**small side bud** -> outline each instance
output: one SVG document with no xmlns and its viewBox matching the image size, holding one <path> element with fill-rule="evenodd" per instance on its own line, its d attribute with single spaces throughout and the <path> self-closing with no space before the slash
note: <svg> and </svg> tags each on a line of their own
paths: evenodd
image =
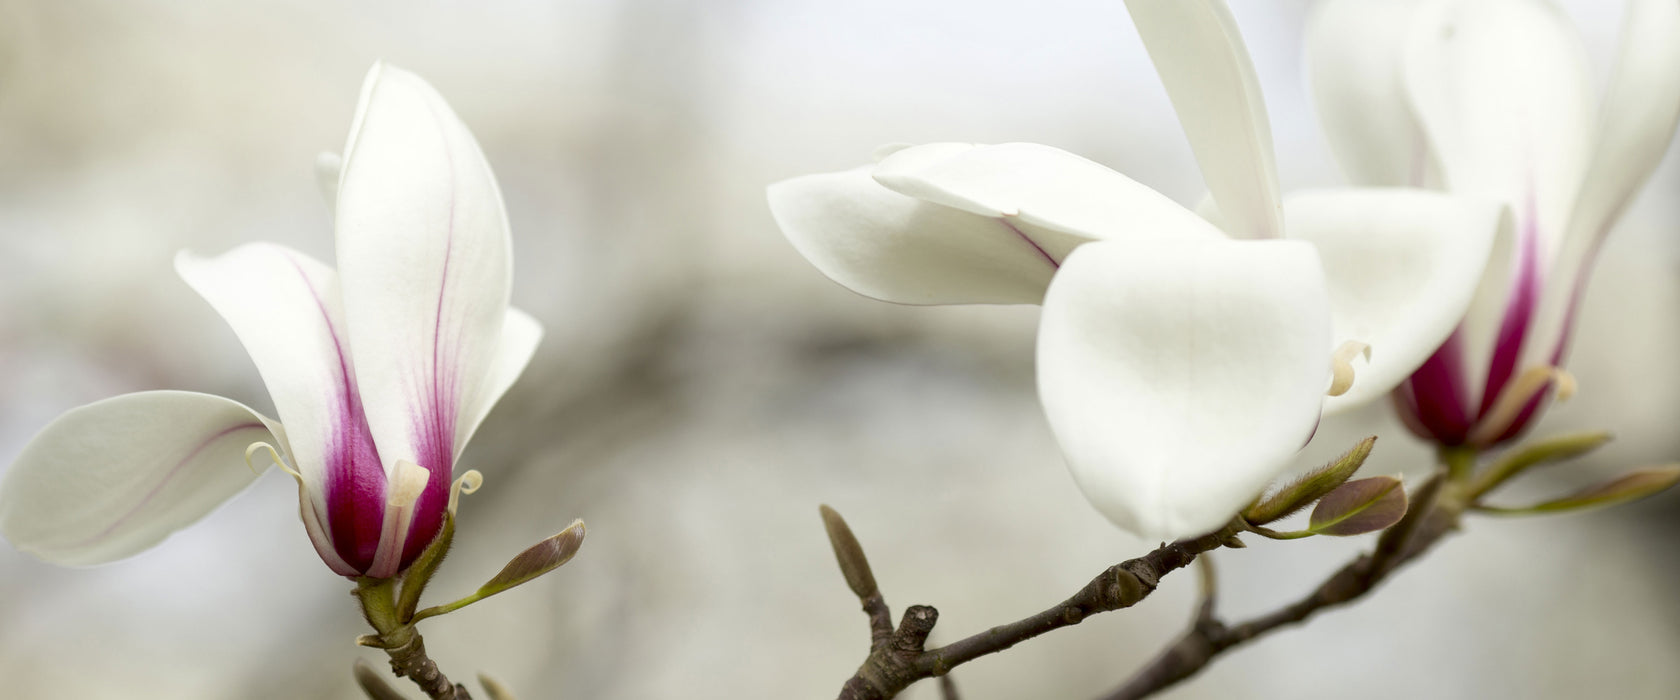
<svg viewBox="0 0 1680 700">
<path fill-rule="evenodd" d="M 573 557 L 580 547 L 585 535 L 585 527 L 582 520 L 576 520 L 564 530 L 523 551 L 508 562 L 501 571 L 472 594 L 456 601 L 424 609 L 414 613 L 407 621 L 409 625 L 427 618 L 448 613 L 535 579 L 563 565 Z"/>
<path fill-rule="evenodd" d="M 353 675 L 358 685 L 369 700 L 405 700 L 404 696 L 387 682 L 373 666 L 363 659 L 356 659 L 353 664 Z"/>
<path fill-rule="evenodd" d="M 1116 599 L 1120 608 L 1128 607 L 1143 599 L 1149 592 L 1141 580 L 1135 574 L 1123 567 L 1117 566 L 1113 569 L 1115 573 Z"/>
<path fill-rule="evenodd" d="M 507 685 L 481 671 L 477 677 L 481 685 L 485 690 L 489 700 L 516 700 L 515 696 Z"/>
<path fill-rule="evenodd" d="M 1400 521 L 1407 511 L 1407 500 L 1402 482 L 1395 477 L 1381 476 L 1347 482 L 1323 497 L 1311 514 L 1308 530 L 1316 534 L 1335 536 L 1349 536 L 1382 530 Z"/>
<path fill-rule="evenodd" d="M 583 520 L 576 520 L 563 531 L 544 540 L 517 555 L 494 577 L 479 588 L 479 598 L 486 597 L 512 588 L 539 577 L 563 565 L 573 557 L 581 546 L 585 533 Z"/>
<path fill-rule="evenodd" d="M 1341 456 L 1287 484 L 1249 508 L 1242 515 L 1243 519 L 1253 525 L 1263 525 L 1286 517 L 1322 498 L 1343 484 L 1360 469 L 1373 450 L 1376 437 L 1372 436 L 1363 440 Z"/>
<path fill-rule="evenodd" d="M 386 647 L 384 640 L 378 635 L 368 635 L 364 634 L 357 637 L 355 643 L 360 646 L 382 649 Z"/>
<path fill-rule="evenodd" d="M 1560 498 L 1524 508 L 1502 508 L 1477 505 L 1477 510 L 1499 514 L 1518 515 L 1551 513 L 1586 509 L 1621 504 L 1654 495 L 1680 482 L 1680 465 L 1670 465 L 1661 467 L 1642 469 L 1625 474 L 1613 480 L 1589 487 Z"/>
<path fill-rule="evenodd" d="M 826 505 L 822 505 L 819 509 L 824 525 L 843 575 L 850 589 L 861 599 L 866 599 L 878 594 L 878 587 L 867 559 L 860 545 L 844 520 L 837 511 Z"/>
</svg>

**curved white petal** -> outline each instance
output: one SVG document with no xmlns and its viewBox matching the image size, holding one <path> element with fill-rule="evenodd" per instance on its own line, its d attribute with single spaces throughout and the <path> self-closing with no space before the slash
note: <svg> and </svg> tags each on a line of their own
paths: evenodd
<svg viewBox="0 0 1680 700">
<path fill-rule="evenodd" d="M 1158 192 L 1098 163 L 1053 147 L 1026 143 L 987 145 L 935 143 L 903 149 L 882 160 L 873 171 L 876 182 L 901 194 L 988 217 L 1000 217 L 1035 239 L 1050 257 L 1060 261 L 1076 245 L 1091 240 L 1135 236 L 1200 234 L 1217 238 L 1220 232 L 1208 226 L 1192 224 L 1195 214 Z"/>
<path fill-rule="evenodd" d="M 878 162 L 894 153 L 914 146 L 914 144 L 899 142 L 882 144 L 871 152 L 871 162 Z"/>
<path fill-rule="evenodd" d="M 1409 31 L 1422 3 L 1411 0 L 1330 0 L 1318 4 L 1307 22 L 1305 60 L 1315 108 L 1336 158 L 1351 181 L 1362 186 L 1423 186 L 1433 184 L 1428 173 L 1433 155 L 1407 100 L 1401 78 L 1401 64 Z"/>
<path fill-rule="evenodd" d="M 349 338 L 368 421 L 388 476 L 400 459 L 413 462 L 433 472 L 426 498 L 432 506 L 445 497 L 454 454 L 469 426 L 464 408 L 481 404 L 501 339 L 511 282 L 510 237 L 500 194 L 488 163 L 466 127 L 433 88 L 413 74 L 385 65 L 375 65 L 365 81 L 358 116 L 345 150 L 337 203 L 337 251 Z"/>
<path fill-rule="evenodd" d="M 1573 209 L 1561 252 L 1553 266 L 1558 277 L 1547 289 L 1525 366 L 1562 362 L 1575 306 L 1584 290 L 1588 269 L 1602 241 L 1661 161 L 1680 121 L 1680 3 L 1673 0 L 1629 0 L 1626 6 L 1620 53 L 1602 108 L 1595 149 Z"/>
<path fill-rule="evenodd" d="M 1452 351 L 1457 356 L 1454 371 L 1463 383 L 1460 388 L 1467 415 L 1473 420 L 1483 404 L 1483 396 L 1493 370 L 1493 362 L 1514 289 L 1522 278 L 1522 257 L 1519 253 L 1522 243 L 1516 229 L 1518 212 L 1514 209 L 1508 213 L 1508 220 L 1496 235 L 1482 279 L 1474 294 L 1458 332 Z"/>
<path fill-rule="evenodd" d="M 783 234 L 805 258 L 831 279 L 860 294 L 885 301 L 908 304 L 946 304 L 969 303 L 1022 304 L 1039 302 L 1059 261 L 1041 247 L 1052 239 L 1038 240 L 998 218 L 990 218 L 914 199 L 888 190 L 871 179 L 869 167 L 834 173 L 810 175 L 775 183 L 768 188 L 769 207 Z"/>
<path fill-rule="evenodd" d="M 1604 234 L 1655 169 L 1672 140 L 1680 117 L 1680 3 L 1673 0 L 1628 0 L 1620 52 L 1602 107 L 1595 149 L 1573 211 L 1570 233 L 1586 237 Z"/>
<path fill-rule="evenodd" d="M 1446 186 L 1450 191 L 1511 203 L 1520 230 L 1528 230 L 1532 219 L 1542 261 L 1554 256 L 1584 170 L 1593 124 L 1590 66 L 1580 36 L 1558 9 L 1541 0 L 1450 0 L 1435 7 L 1414 26 L 1403 68 L 1403 78 L 1420 120 L 1441 162 Z"/>
<path fill-rule="evenodd" d="M 1127 0 L 1126 4 L 1177 113 L 1207 183 L 1236 236 L 1246 238 L 1275 237 L 1281 234 L 1279 188 L 1271 133 L 1259 84 L 1249 55 L 1224 0 Z"/>
<path fill-rule="evenodd" d="M 1316 427 L 1330 375 L 1330 308 L 1323 273 L 1312 245 L 1297 241 L 1127 241 L 1099 242 L 1080 247 L 1066 260 L 1046 296 L 1038 343 L 1038 385 L 1048 420 L 1087 499 L 1112 522 L 1143 537 L 1166 540 L 1205 533 L 1221 527 L 1285 468 Z"/>
<path fill-rule="evenodd" d="M 338 276 L 326 265 L 296 251 L 266 242 L 243 245 L 215 258 L 203 258 L 182 250 L 175 259 L 176 272 L 226 320 L 254 361 L 282 421 L 288 426 L 288 444 L 283 446 L 301 474 L 316 503 L 324 504 L 327 482 L 345 483 L 377 476 L 364 473 L 370 467 L 377 468 L 377 459 L 358 397 L 356 368 L 351 362 L 339 292 Z"/>
<path fill-rule="evenodd" d="M 324 151 L 317 154 L 315 165 L 315 173 L 318 187 L 331 213 L 336 211 L 336 203 L 337 191 L 342 170 L 342 159 L 338 154 Z"/>
<path fill-rule="evenodd" d="M 156 545 L 170 534 L 198 520 L 249 485 L 256 477 L 242 459 L 247 445 L 259 441 L 278 441 L 280 425 L 236 402 L 212 395 L 177 391 L 153 391 L 118 396 L 71 410 L 51 423 L 27 444 L 0 485 L 0 531 L 16 548 L 51 562 L 66 565 L 92 565 L 123 559 Z"/>
<path fill-rule="evenodd" d="M 478 404 L 469 408 L 465 416 L 465 429 L 456 451 L 457 459 L 467 442 L 490 411 L 526 368 L 543 336 L 543 328 L 539 321 L 525 312 L 509 307 L 502 329 L 502 338 L 497 350 L 497 355 L 486 384 L 486 390 L 480 394 Z"/>
<path fill-rule="evenodd" d="M 1333 346 L 1352 340 L 1370 345 L 1370 359 L 1354 361 L 1355 381 L 1346 393 L 1326 399 L 1326 410 L 1333 413 L 1386 396 L 1435 352 L 1464 318 L 1484 273 L 1494 241 L 1504 218 L 1504 207 L 1496 203 L 1412 189 L 1346 189 L 1294 193 L 1285 199 L 1287 237 L 1313 243 L 1322 259 L 1329 287 L 1333 322 Z"/>
</svg>

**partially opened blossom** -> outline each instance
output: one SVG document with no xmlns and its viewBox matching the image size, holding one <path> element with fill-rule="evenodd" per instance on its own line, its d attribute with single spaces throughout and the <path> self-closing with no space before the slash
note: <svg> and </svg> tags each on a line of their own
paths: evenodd
<svg viewBox="0 0 1680 700">
<path fill-rule="evenodd" d="M 1507 202 L 1515 218 L 1514 235 L 1502 238 L 1469 314 L 1453 335 L 1394 395 L 1402 416 L 1417 434 L 1445 445 L 1489 446 L 1517 437 L 1543 408 L 1551 389 L 1567 392 L 1571 380 L 1561 371 L 1591 267 L 1606 237 L 1659 162 L 1680 120 L 1680 4 L 1672 0 L 1628 0 L 1618 59 L 1602 100 L 1594 92 L 1589 61 L 1579 34 L 1557 7 L 1544 0 L 1333 0 L 1320 6 L 1308 31 L 1309 70 L 1319 111 L 1337 155 L 1351 179 L 1367 184 L 1427 186 Z"/>
<path fill-rule="evenodd" d="M 1147 537 L 1171 538 L 1210 531 L 1224 524 L 1284 467 L 1310 436 L 1325 409 L 1338 410 L 1384 396 L 1408 376 L 1449 334 L 1469 303 L 1502 218 L 1498 204 L 1409 189 L 1322 190 L 1280 199 L 1269 127 L 1254 70 L 1227 8 L 1221 0 L 1134 0 L 1127 2 L 1186 131 L 1217 206 L 1206 218 L 1103 165 L 1051 147 L 1029 144 L 977 145 L 944 143 L 882 149 L 874 166 L 786 180 L 769 188 L 771 211 L 794 246 L 826 275 L 861 294 L 902 304 L 1044 303 L 1038 348 L 1039 390 L 1050 423 L 1086 496 L 1113 522 Z"/>
<path fill-rule="evenodd" d="M 208 513 L 257 477 L 247 464 L 251 457 L 280 459 L 299 484 L 301 518 L 319 556 L 338 575 L 389 578 L 404 569 L 438 535 L 450 502 L 454 464 L 476 428 L 528 361 L 542 333 L 534 319 L 509 307 L 511 256 L 506 217 L 495 179 L 471 134 L 432 87 L 411 73 L 377 64 L 367 76 L 342 160 L 323 159 L 335 208 L 338 269 L 276 244 L 253 243 L 209 259 L 184 252 L 175 261 L 180 276 L 224 317 L 252 357 L 278 413 L 278 421 L 230 399 L 183 391 L 152 391 L 118 396 L 73 410 L 46 427 L 21 453 L 0 489 L 0 530 L 18 548 L 55 563 L 83 565 L 107 562 L 140 552 Z"/>
</svg>

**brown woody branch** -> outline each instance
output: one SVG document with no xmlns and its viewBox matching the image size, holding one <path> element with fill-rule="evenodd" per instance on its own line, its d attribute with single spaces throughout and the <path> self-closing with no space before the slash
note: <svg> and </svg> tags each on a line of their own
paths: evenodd
<svg viewBox="0 0 1680 700">
<path fill-rule="evenodd" d="M 1131 700 L 1147 697 L 1196 674 L 1223 653 L 1280 628 L 1305 621 L 1318 612 L 1357 600 L 1372 591 L 1396 569 L 1427 551 L 1457 526 L 1458 519 L 1466 505 L 1463 495 L 1450 488 L 1444 474 L 1438 473 L 1415 494 L 1412 509 L 1400 522 L 1383 533 L 1374 550 L 1339 569 L 1305 597 L 1282 608 L 1240 624 L 1226 625 L 1213 614 L 1213 592 L 1205 587 L 1201 612 L 1186 633 L 1122 686 L 1105 696 L 1103 700 Z"/>
<path fill-rule="evenodd" d="M 435 663 L 427 656 L 421 635 L 415 634 L 411 642 L 399 648 L 386 650 L 390 657 L 391 668 L 397 676 L 408 678 L 421 688 L 426 695 L 433 700 L 472 700 L 466 687 L 453 683 L 440 671 Z"/>
<path fill-rule="evenodd" d="M 987 630 L 939 648 L 927 649 L 925 643 L 939 616 L 933 607 L 918 605 L 909 607 L 896 630 L 892 628 L 890 610 L 878 589 L 860 546 L 840 516 L 825 505 L 821 511 L 842 572 L 870 620 L 872 644 L 868 657 L 838 693 L 838 700 L 889 700 L 918 680 L 945 676 L 959 665 L 1059 628 L 1077 624 L 1094 614 L 1131 607 L 1154 591 L 1165 574 L 1190 564 L 1200 554 L 1224 546 L 1242 546 L 1234 537 L 1239 529 L 1235 524 L 1215 533 L 1164 545 L 1144 556 L 1109 567 L 1066 601 L 1032 616 Z"/>
</svg>

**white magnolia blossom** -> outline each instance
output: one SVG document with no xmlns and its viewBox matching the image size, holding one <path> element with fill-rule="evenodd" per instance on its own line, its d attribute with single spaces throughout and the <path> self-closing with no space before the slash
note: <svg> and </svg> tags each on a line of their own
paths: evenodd
<svg viewBox="0 0 1680 700">
<path fill-rule="evenodd" d="M 1470 302 L 1503 216 L 1499 205 L 1411 189 L 1321 190 L 1280 198 L 1269 125 L 1250 59 L 1223 0 L 1129 0 L 1128 5 L 1196 155 L 1219 211 L 1205 218 L 1117 172 L 1056 148 L 1030 144 L 981 145 L 944 143 L 883 149 L 875 166 L 790 179 L 769 188 L 771 211 L 792 244 L 824 274 L 865 296 L 906 304 L 1043 303 L 1038 352 L 1039 391 L 1049 422 L 1085 495 L 1111 522 L 1145 537 L 1167 539 L 1199 534 L 1222 526 L 1288 464 L 1316 427 L 1323 410 L 1340 410 L 1388 394 L 1446 339 Z M 1351 388 L 1339 381 L 1331 398 L 1333 350 L 1369 344 Z"/>
<path fill-rule="evenodd" d="M 1559 374 L 1591 266 L 1609 231 L 1659 163 L 1680 121 L 1680 0 L 1628 0 L 1618 59 L 1602 101 L 1593 90 L 1590 63 L 1578 32 L 1558 8 L 1544 0 L 1330 0 L 1316 10 L 1308 30 L 1309 73 L 1318 109 L 1335 151 L 1349 177 L 1362 184 L 1425 186 L 1507 202 L 1515 218 L 1514 235 L 1502 236 L 1471 311 L 1453 337 L 1396 394 L 1402 416 L 1418 434 L 1446 444 L 1489 445 L 1516 437 L 1541 410 L 1550 383 L 1567 390 L 1566 376 Z"/>
<path fill-rule="evenodd" d="M 432 87 L 408 72 L 377 64 L 367 76 L 343 157 L 320 160 L 335 211 L 338 270 L 278 244 L 253 243 L 209 259 L 183 252 L 176 259 L 177 272 L 226 319 L 255 362 L 283 424 L 228 398 L 181 391 L 151 391 L 119 396 L 74 409 L 45 428 L 25 447 L 0 488 L 0 532 L 18 548 L 55 563 L 88 566 L 138 553 L 202 517 L 257 478 L 246 463 L 264 447 L 283 453 L 300 485 L 300 514 L 319 556 L 338 575 L 389 577 L 404 569 L 436 536 L 450 502 L 454 462 L 481 421 L 526 365 L 542 333 L 536 320 L 508 306 L 512 260 L 507 220 L 494 176 L 471 134 Z"/>
</svg>

